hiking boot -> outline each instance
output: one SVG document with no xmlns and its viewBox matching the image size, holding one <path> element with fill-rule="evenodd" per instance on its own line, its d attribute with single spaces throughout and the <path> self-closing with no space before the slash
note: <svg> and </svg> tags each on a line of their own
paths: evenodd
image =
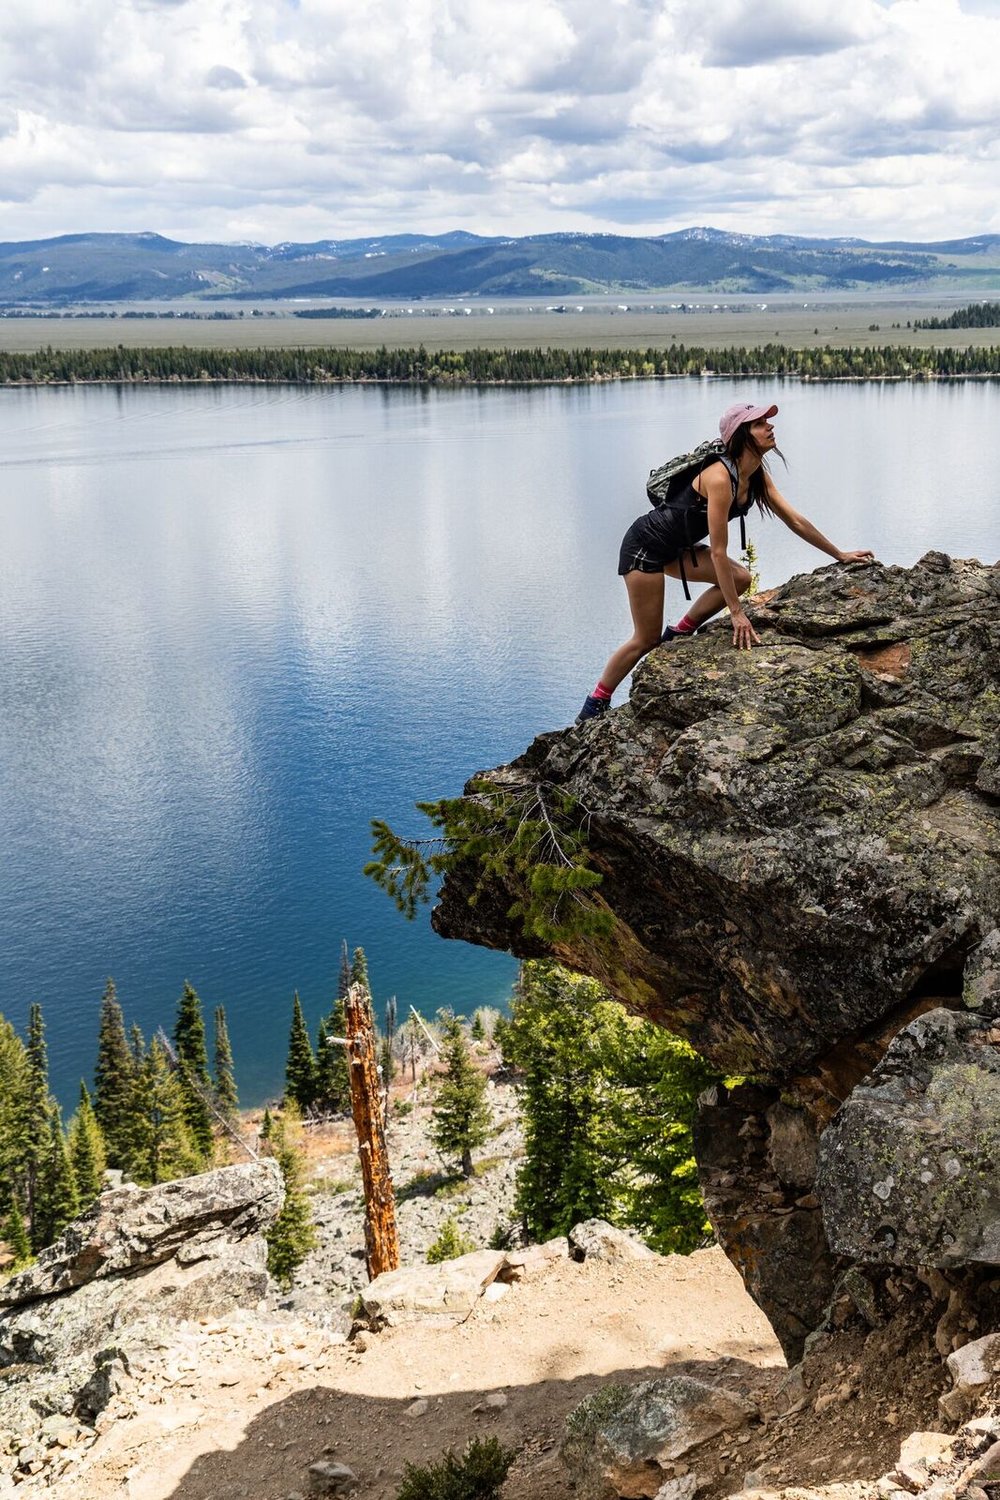
<svg viewBox="0 0 1000 1500">
<path fill-rule="evenodd" d="M 667 625 L 660 638 L 660 643 L 663 644 L 669 643 L 675 640 L 683 640 L 690 639 L 697 631 L 688 632 L 676 630 L 674 627 Z"/>
<path fill-rule="evenodd" d="M 611 700 L 588 695 L 585 700 L 582 708 L 576 717 L 575 723 L 580 724 L 587 720 L 600 717 L 607 713 L 611 706 Z"/>
</svg>

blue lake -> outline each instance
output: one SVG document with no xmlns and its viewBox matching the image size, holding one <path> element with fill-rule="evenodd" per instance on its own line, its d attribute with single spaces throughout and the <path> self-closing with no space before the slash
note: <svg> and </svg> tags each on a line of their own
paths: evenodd
<svg viewBox="0 0 1000 1500">
<path fill-rule="evenodd" d="M 473 391 L 211 387 L 81 388 L 0 391 L 7 482 L 0 497 L 0 985 L 0 1009 L 21 1028 L 33 1000 L 45 1009 L 54 1083 L 66 1102 L 92 1070 L 99 994 L 113 974 L 129 1020 L 170 1031 L 182 981 L 193 982 L 207 1008 L 226 1006 L 243 1100 L 255 1102 L 280 1090 L 292 994 L 297 988 L 313 1027 L 332 1002 L 341 938 L 366 947 L 378 1007 L 391 995 L 424 1011 L 504 1003 L 516 972 L 511 958 L 436 939 L 425 918 L 408 925 L 363 874 L 371 816 L 384 816 L 401 831 L 423 832 L 413 801 L 457 792 L 470 773 L 510 758 L 538 732 L 569 723 L 612 647 L 629 632 L 624 590 L 615 573 L 620 534 L 643 508 L 648 468 L 713 432 L 721 409 L 738 397 L 774 396 L 787 471 L 775 469 L 781 490 L 841 546 L 873 546 L 883 561 L 910 564 L 931 547 L 992 562 L 1000 553 L 995 475 L 1000 471 L 1000 389 L 988 383 L 818 386 L 697 381 Z M 765 586 L 826 562 L 775 521 L 752 521 Z M 667 618 L 681 613 L 680 585 L 670 586 Z"/>
</svg>

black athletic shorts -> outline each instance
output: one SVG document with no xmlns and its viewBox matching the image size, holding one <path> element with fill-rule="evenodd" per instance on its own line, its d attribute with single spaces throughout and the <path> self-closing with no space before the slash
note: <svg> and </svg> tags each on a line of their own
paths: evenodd
<svg viewBox="0 0 1000 1500">
<path fill-rule="evenodd" d="M 652 573 L 661 572 L 666 565 L 677 560 L 683 552 L 690 550 L 691 544 L 685 538 L 682 524 L 668 511 L 654 509 L 640 517 L 630 526 L 623 539 L 619 557 L 618 574 L 622 576 L 634 570 Z"/>
</svg>

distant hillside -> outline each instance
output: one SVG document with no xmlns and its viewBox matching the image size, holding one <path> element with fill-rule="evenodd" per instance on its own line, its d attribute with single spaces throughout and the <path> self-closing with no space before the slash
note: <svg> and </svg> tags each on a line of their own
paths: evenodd
<svg viewBox="0 0 1000 1500">
<path fill-rule="evenodd" d="M 519 238 L 486 238 L 459 231 L 439 236 L 408 235 L 303 244 L 186 244 L 154 234 L 75 234 L 47 240 L 0 244 L 0 307 L 61 307 L 69 304 L 195 298 L 349 297 L 367 299 L 480 296 L 562 297 L 598 292 L 707 291 L 753 294 L 953 283 L 971 287 L 1000 279 L 1000 235 L 920 245 L 903 241 L 877 244 L 859 240 L 740 235 L 707 228 L 693 228 L 655 237 L 563 233 Z"/>
</svg>

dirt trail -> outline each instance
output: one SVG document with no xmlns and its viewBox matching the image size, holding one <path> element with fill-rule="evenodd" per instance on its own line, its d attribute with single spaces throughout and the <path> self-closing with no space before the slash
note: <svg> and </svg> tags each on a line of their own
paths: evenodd
<svg viewBox="0 0 1000 1500">
<path fill-rule="evenodd" d="M 784 1363 L 770 1329 L 720 1250 L 712 1248 L 693 1255 L 624 1262 L 555 1262 L 493 1301 L 483 1299 L 463 1325 L 444 1328 L 408 1327 L 362 1337 L 363 1348 L 329 1342 L 313 1327 L 243 1317 L 182 1330 L 183 1342 L 136 1374 L 134 1417 L 116 1422 L 57 1491 L 68 1500 L 227 1500 L 231 1497 L 278 1500 L 308 1491 L 308 1465 L 331 1456 L 355 1469 L 363 1500 L 392 1500 L 405 1462 L 424 1463 L 449 1447 L 459 1450 L 475 1435 L 494 1434 L 520 1452 L 504 1491 L 505 1500 L 568 1500 L 572 1493 L 556 1452 L 565 1416 L 609 1375 L 639 1379 L 682 1367 L 749 1392 L 780 1379 Z M 740 1489 L 743 1466 L 735 1461 L 733 1489 Z M 504 1395 L 506 1404 L 483 1405 L 486 1395 Z"/>
</svg>

